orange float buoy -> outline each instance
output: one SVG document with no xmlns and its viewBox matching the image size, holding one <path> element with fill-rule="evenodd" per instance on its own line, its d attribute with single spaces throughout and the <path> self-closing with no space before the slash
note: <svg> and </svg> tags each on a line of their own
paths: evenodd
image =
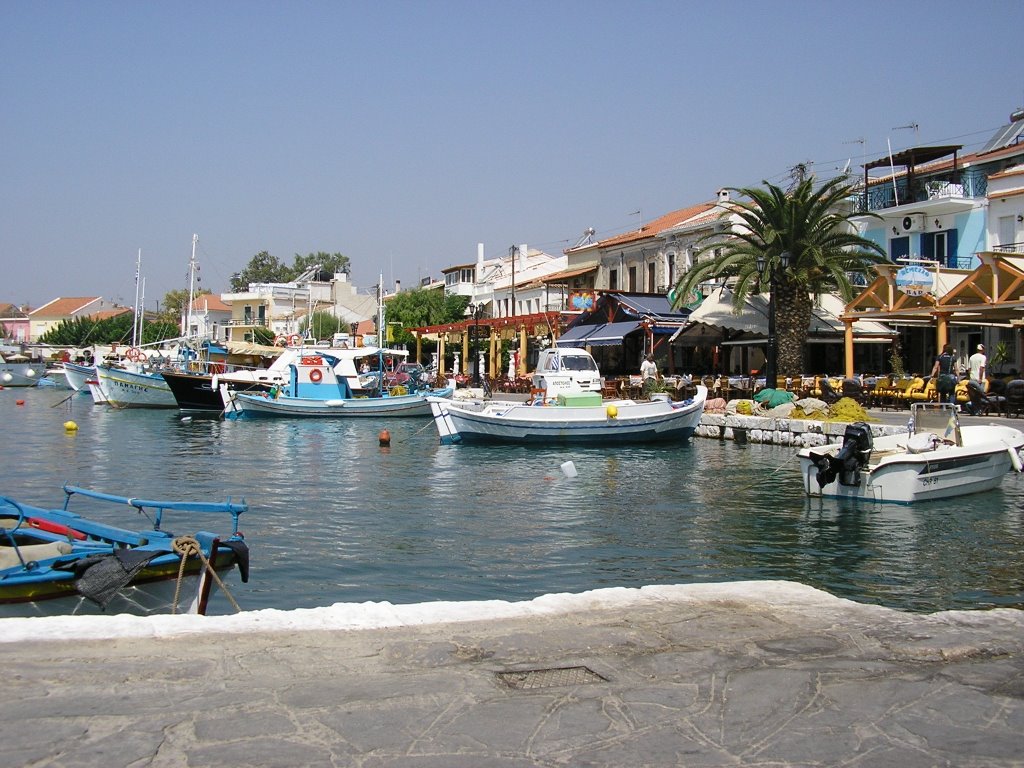
<svg viewBox="0 0 1024 768">
<path fill-rule="evenodd" d="M 386 428 L 379 433 L 379 442 L 380 446 L 389 446 L 391 441 L 390 433 Z"/>
<path fill-rule="evenodd" d="M 21 399 L 15 401 L 17 406 L 22 406 L 25 404 L 25 400 Z"/>
</svg>

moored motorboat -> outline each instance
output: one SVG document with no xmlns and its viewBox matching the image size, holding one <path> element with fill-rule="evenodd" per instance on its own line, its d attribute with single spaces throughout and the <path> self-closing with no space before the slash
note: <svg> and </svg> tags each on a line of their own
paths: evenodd
<svg viewBox="0 0 1024 768">
<path fill-rule="evenodd" d="M 221 385 L 230 403 L 225 412 L 226 417 L 233 419 L 267 417 L 325 417 L 340 418 L 382 416 L 428 416 L 431 410 L 426 397 L 449 398 L 454 390 L 450 387 L 431 388 L 424 378 L 407 376 L 402 384 L 389 385 L 382 362 L 386 355 L 403 356 L 407 353 L 374 349 L 360 348 L 347 350 L 309 350 L 289 364 L 287 383 L 266 393 L 250 393 L 227 390 L 226 385 Z M 359 375 L 355 366 L 355 360 L 374 356 L 381 365 L 375 373 Z"/>
<path fill-rule="evenodd" d="M 960 426 L 955 405 L 924 403 L 912 405 L 911 430 L 906 433 L 874 437 L 868 424 L 861 422 L 848 425 L 841 443 L 801 449 L 798 454 L 804 491 L 811 497 L 834 497 L 875 502 L 909 503 L 950 498 L 996 488 L 1010 470 L 1022 470 L 1021 450 L 1024 446 L 1024 433 L 1012 427 L 996 424 Z"/>
<path fill-rule="evenodd" d="M 45 374 L 45 364 L 41 362 L 32 360 L 20 352 L 5 355 L 0 351 L 0 387 L 34 387 Z"/>
<path fill-rule="evenodd" d="M 64 362 L 62 365 L 65 373 L 65 377 L 69 387 L 77 391 L 88 390 L 87 380 L 91 379 L 95 379 L 95 367 L 92 365 L 88 365 L 72 362 Z"/>
<path fill-rule="evenodd" d="M 562 393 L 552 402 L 542 399 L 526 402 L 498 400 L 452 401 L 428 397 L 441 444 L 480 442 L 550 444 L 575 443 L 615 444 L 689 440 L 699 425 L 707 395 L 707 388 L 699 385 L 693 398 L 675 402 L 666 397 L 644 401 L 624 400 L 602 400 L 599 394 L 591 392 Z"/>
<path fill-rule="evenodd" d="M 140 367 L 133 369 L 118 366 L 96 365 L 96 372 L 99 388 L 108 404 L 121 408 L 176 408 L 177 403 L 170 388 L 160 373 L 147 371 Z"/>
<path fill-rule="evenodd" d="M 103 613 L 206 612 L 213 587 L 223 583 L 221 575 L 238 566 L 243 582 L 248 579 L 248 549 L 238 529 L 238 516 L 249 507 L 243 502 L 156 501 L 117 496 L 66 485 L 64 508 L 42 508 L 0 496 L 0 617 Z M 153 529 L 126 529 L 83 516 L 67 509 L 73 497 L 128 507 L 152 518 Z M 232 532 L 224 536 L 202 530 L 182 537 L 161 529 L 165 513 L 224 513 L 232 516 Z"/>
<path fill-rule="evenodd" d="M 162 376 L 172 393 L 179 410 L 184 413 L 207 413 L 219 415 L 224 411 L 226 404 L 219 384 L 226 384 L 230 391 L 249 392 L 268 392 L 270 388 L 282 382 L 273 372 L 263 370 L 247 372 L 247 375 L 225 374 L 206 374 L 183 371 L 163 371 Z"/>
</svg>

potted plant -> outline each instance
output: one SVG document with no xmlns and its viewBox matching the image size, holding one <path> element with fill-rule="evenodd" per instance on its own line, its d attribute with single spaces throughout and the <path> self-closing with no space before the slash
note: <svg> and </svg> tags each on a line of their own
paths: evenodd
<svg viewBox="0 0 1024 768">
<path fill-rule="evenodd" d="M 989 372 L 998 377 L 1003 375 L 1001 368 L 1002 365 L 1009 361 L 1009 348 L 1006 342 L 999 342 L 994 345 L 990 359 L 988 361 Z"/>
</svg>

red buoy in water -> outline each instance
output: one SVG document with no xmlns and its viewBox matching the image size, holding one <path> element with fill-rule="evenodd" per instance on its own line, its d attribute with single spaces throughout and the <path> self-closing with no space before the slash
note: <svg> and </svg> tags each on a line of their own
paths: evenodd
<svg viewBox="0 0 1024 768">
<path fill-rule="evenodd" d="M 389 431 L 386 428 L 379 433 L 379 442 L 380 446 L 389 446 L 391 439 Z"/>
<path fill-rule="evenodd" d="M 17 406 L 22 406 L 25 404 L 25 400 L 21 399 L 15 401 Z"/>
</svg>

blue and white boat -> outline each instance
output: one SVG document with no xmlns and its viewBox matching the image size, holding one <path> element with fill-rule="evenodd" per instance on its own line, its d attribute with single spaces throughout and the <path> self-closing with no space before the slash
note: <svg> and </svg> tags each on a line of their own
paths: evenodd
<svg viewBox="0 0 1024 768">
<path fill-rule="evenodd" d="M 698 386 L 694 397 L 676 403 L 665 397 L 645 401 L 623 400 L 604 400 L 595 392 L 562 393 L 554 400 L 539 398 L 533 402 L 490 400 L 451 401 L 432 397 L 428 399 L 442 445 L 479 442 L 552 445 L 569 443 L 612 444 L 639 443 L 688 440 L 699 425 L 707 395 L 706 387 Z"/>
<path fill-rule="evenodd" d="M 42 508 L 0 496 L 0 617 L 116 613 L 144 614 L 173 612 L 205 614 L 215 585 L 222 586 L 228 573 L 238 567 L 243 582 L 248 580 L 248 549 L 238 528 L 238 516 L 249 508 L 245 502 L 210 502 L 160 501 L 123 497 L 66 485 L 63 508 Z M 228 535 L 202 531 L 179 536 L 162 528 L 164 514 L 169 513 L 229 514 L 233 525 Z M 101 503 L 147 515 L 153 524 L 151 529 L 125 529 L 70 511 L 72 497 L 78 505 Z"/>
<path fill-rule="evenodd" d="M 431 388 L 422 372 L 413 369 L 403 374 L 401 382 L 389 373 L 387 360 L 404 357 L 407 352 L 364 347 L 351 349 L 310 350 L 288 364 L 288 383 L 264 393 L 231 391 L 222 385 L 227 404 L 225 415 L 229 419 L 268 417 L 312 417 L 429 416 L 431 410 L 426 398 L 446 398 L 452 396 L 453 388 Z M 375 371 L 360 373 L 356 364 L 372 360 L 378 366 Z"/>
</svg>

